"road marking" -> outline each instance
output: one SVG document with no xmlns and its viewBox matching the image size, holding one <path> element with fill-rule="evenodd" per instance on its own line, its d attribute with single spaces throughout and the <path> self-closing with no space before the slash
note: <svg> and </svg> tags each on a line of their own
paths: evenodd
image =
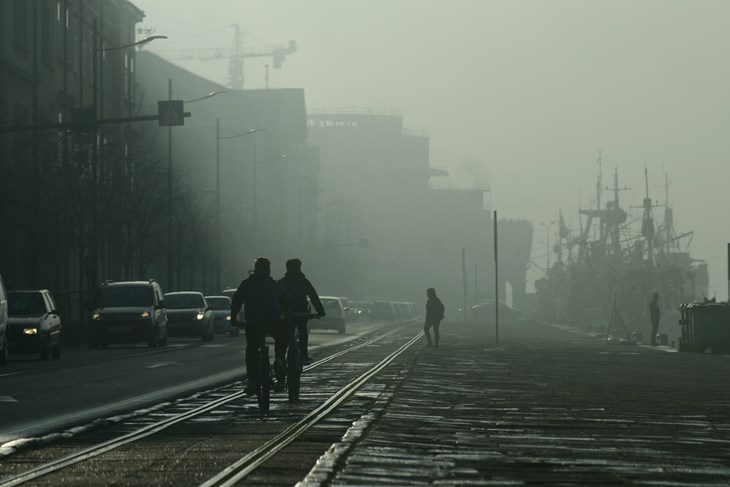
<svg viewBox="0 0 730 487">
<path fill-rule="evenodd" d="M 17 400 L 10 396 L 0 396 L 0 402 L 18 402 Z"/>
<path fill-rule="evenodd" d="M 11 372 L 13 373 L 0 374 L 0 377 L 10 376 L 14 375 L 18 375 L 20 373 L 18 372 Z"/>
<path fill-rule="evenodd" d="M 158 363 L 150 363 L 145 366 L 146 368 L 150 368 L 152 369 L 167 366 L 182 366 L 183 364 L 175 362 L 162 362 Z"/>
<path fill-rule="evenodd" d="M 202 346 L 205 348 L 216 348 L 227 347 L 231 344 L 226 343 L 223 343 L 219 344 L 208 344 Z"/>
</svg>

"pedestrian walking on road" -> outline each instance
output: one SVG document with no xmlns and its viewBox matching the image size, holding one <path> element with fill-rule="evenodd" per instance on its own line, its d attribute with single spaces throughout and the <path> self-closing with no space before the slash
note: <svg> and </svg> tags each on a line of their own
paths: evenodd
<svg viewBox="0 0 730 487">
<path fill-rule="evenodd" d="M 434 288 L 428 288 L 427 292 L 426 315 L 424 327 L 424 333 L 428 343 L 427 346 L 430 347 L 434 345 L 431 340 L 430 331 L 429 331 L 433 326 L 435 345 L 437 348 L 439 344 L 439 326 L 444 317 L 445 308 L 441 301 L 437 296 Z"/>
<path fill-rule="evenodd" d="M 271 263 L 266 257 L 258 257 L 254 262 L 253 271 L 249 271 L 249 277 L 241 282 L 232 299 L 231 310 L 231 318 L 234 322 L 242 306 L 244 307 L 245 322 L 246 352 L 245 357 L 248 381 L 246 392 L 251 394 L 257 387 L 255 380 L 257 376 L 257 349 L 263 337 L 267 334 L 271 335 L 275 341 L 275 354 L 276 358 L 274 367 L 278 388 L 284 384 L 285 372 L 284 363 L 287 339 L 285 327 L 289 319 L 289 297 L 283 287 L 271 277 Z"/>
<path fill-rule="evenodd" d="M 658 304 L 659 298 L 659 294 L 654 292 L 652 300 L 649 305 L 650 318 L 652 327 L 651 336 L 651 345 L 655 347 L 657 343 L 656 341 L 658 332 L 661 313 L 660 308 Z"/>
<path fill-rule="evenodd" d="M 315 309 L 319 317 L 324 317 L 326 314 L 324 308 L 316 291 L 311 283 L 305 276 L 301 269 L 302 261 L 297 258 L 286 261 L 286 274 L 279 282 L 289 295 L 291 300 L 291 326 L 296 326 L 299 331 L 299 340 L 301 361 L 303 365 L 311 364 L 312 360 L 308 353 L 308 327 L 307 325 L 310 313 L 309 306 L 309 301 Z"/>
</svg>

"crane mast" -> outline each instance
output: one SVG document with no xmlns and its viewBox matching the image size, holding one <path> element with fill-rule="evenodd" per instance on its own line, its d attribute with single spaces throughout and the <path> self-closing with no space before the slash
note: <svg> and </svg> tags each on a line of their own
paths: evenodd
<svg viewBox="0 0 730 487">
<path fill-rule="evenodd" d="M 267 46 L 252 48 L 244 48 L 243 33 L 240 24 L 233 24 L 233 37 L 232 48 L 202 48 L 155 50 L 169 60 L 198 60 L 204 62 L 217 59 L 229 59 L 228 76 L 229 87 L 235 90 L 243 90 L 244 82 L 244 58 L 271 57 L 273 60 L 273 68 L 279 69 L 288 55 L 298 52 L 296 41 L 290 40 L 287 45 Z"/>
</svg>

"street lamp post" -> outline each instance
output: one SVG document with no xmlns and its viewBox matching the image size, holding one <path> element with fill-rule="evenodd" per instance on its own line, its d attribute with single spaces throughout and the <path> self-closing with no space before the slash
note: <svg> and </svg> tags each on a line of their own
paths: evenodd
<svg viewBox="0 0 730 487">
<path fill-rule="evenodd" d="M 92 148 L 92 198 L 93 202 L 92 215 L 91 268 L 91 281 L 95 285 L 98 278 L 100 261 L 100 247 L 101 233 L 98 210 L 100 178 L 103 185 L 104 178 L 103 149 L 103 137 L 99 137 L 98 125 L 94 124 L 92 128 L 93 143 Z M 92 61 L 92 104 L 94 115 L 103 118 L 104 112 L 104 73 L 105 69 L 104 60 L 106 52 L 131 48 L 160 39 L 167 39 L 167 36 L 158 35 L 148 37 L 133 43 L 108 48 L 98 47 L 99 32 L 97 19 L 93 18 Z M 130 97 L 130 111 L 129 116 L 131 116 L 131 108 L 132 102 Z"/>
<path fill-rule="evenodd" d="M 173 245 L 172 216 L 173 207 L 172 202 L 172 163 L 173 159 L 172 126 L 168 126 L 168 206 L 168 220 L 167 269 L 167 279 L 166 286 L 171 287 L 173 280 Z M 192 103 L 207 99 L 226 92 L 225 90 L 211 92 L 204 96 L 190 100 L 185 101 L 184 103 Z M 172 79 L 168 78 L 168 101 L 172 101 Z"/>
<path fill-rule="evenodd" d="M 220 132 L 220 118 L 216 118 L 216 125 L 216 207 L 216 273 L 215 280 L 217 288 L 221 289 L 221 251 L 220 222 L 221 218 L 220 203 L 220 193 L 221 189 L 220 182 L 220 141 L 223 140 L 237 138 L 253 134 L 260 131 L 265 130 L 260 128 L 251 129 L 243 133 L 235 135 L 221 137 Z"/>
</svg>

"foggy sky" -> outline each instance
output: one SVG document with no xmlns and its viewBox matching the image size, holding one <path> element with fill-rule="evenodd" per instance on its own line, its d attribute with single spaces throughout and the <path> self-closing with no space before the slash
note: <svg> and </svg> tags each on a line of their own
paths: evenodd
<svg viewBox="0 0 730 487">
<path fill-rule="evenodd" d="M 725 246 L 730 240 L 730 228 L 724 220 L 730 177 L 730 65 L 728 61 L 730 1 L 615 0 L 595 1 L 381 0 L 133 0 L 148 15 L 143 23 L 171 40 L 154 44 L 154 49 L 197 47 L 230 47 L 232 39 L 231 23 L 238 22 L 248 30 L 247 48 L 296 40 L 300 51 L 286 59 L 281 70 L 270 70 L 270 88 L 303 87 L 309 108 L 373 107 L 402 109 L 407 127 L 430 132 L 431 164 L 449 167 L 457 183 L 485 179 L 492 184 L 492 203 L 502 217 L 531 219 L 536 227 L 534 259 L 544 266 L 545 233 L 541 223 L 557 219 L 558 209 L 578 229 L 577 206 L 587 207 L 594 198 L 597 151 L 603 150 L 605 183 L 617 165 L 623 185 L 633 189 L 621 194 L 623 208 L 642 205 L 644 160 L 649 167 L 652 198 L 664 202 L 664 169 L 673 181 L 670 190 L 678 232 L 694 230 L 693 257 L 709 260 L 712 289 L 726 299 Z M 178 64 L 221 83 L 226 83 L 227 61 L 182 61 Z M 264 87 L 266 60 L 246 60 L 246 88 Z M 661 207 L 654 216 L 660 221 Z"/>
</svg>

